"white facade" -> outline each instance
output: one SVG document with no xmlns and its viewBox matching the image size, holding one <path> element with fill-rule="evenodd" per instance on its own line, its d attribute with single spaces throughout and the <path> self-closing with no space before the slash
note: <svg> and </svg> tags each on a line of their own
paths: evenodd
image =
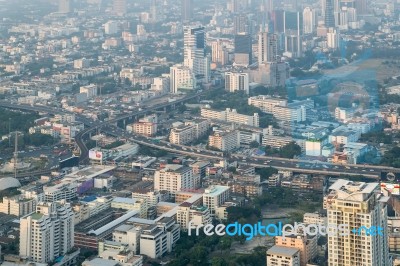
<svg viewBox="0 0 400 266">
<path fill-rule="evenodd" d="M 304 34 L 311 34 L 315 31 L 316 25 L 316 17 L 315 10 L 311 9 L 310 7 L 306 7 L 303 11 L 303 20 Z"/>
<path fill-rule="evenodd" d="M 244 73 L 226 72 L 225 75 L 225 90 L 231 92 L 239 91 L 243 91 L 247 94 L 249 94 L 249 77 L 248 73 Z"/>
<path fill-rule="evenodd" d="M 340 34 L 339 34 L 338 30 L 337 30 L 333 28 L 329 28 L 328 30 L 327 37 L 327 47 L 331 49 L 338 49 L 339 47 L 340 38 Z"/>
<path fill-rule="evenodd" d="M 178 93 L 178 90 L 181 89 L 193 90 L 196 86 L 196 80 L 195 76 L 193 72 L 189 67 L 180 65 L 175 65 L 170 68 L 170 92 L 173 93 Z"/>
<path fill-rule="evenodd" d="M 214 134 L 209 136 L 209 138 L 208 145 L 221 151 L 229 151 L 234 150 L 240 148 L 240 138 L 239 131 L 235 130 L 236 131 L 230 131 L 214 132 Z"/>
<path fill-rule="evenodd" d="M 212 215 L 213 213 L 214 215 L 216 207 L 218 207 L 224 204 L 229 198 L 230 192 L 230 188 L 227 186 L 221 186 L 217 185 L 215 186 L 211 186 L 204 191 L 203 196 L 203 204 L 209 208 Z"/>
<path fill-rule="evenodd" d="M 35 262 L 48 263 L 58 257 L 66 254 L 74 245 L 74 214 L 71 209 L 70 204 L 63 202 L 59 202 L 55 203 L 39 203 L 36 208 L 36 213 L 25 217 L 20 220 L 20 256 L 28 257 L 30 259 Z"/>
<path fill-rule="evenodd" d="M 156 171 L 154 177 L 154 190 L 158 191 L 162 191 L 164 190 L 169 192 L 173 194 L 179 191 L 186 190 L 191 190 L 196 188 L 197 181 L 198 177 L 194 177 L 192 168 L 179 165 L 174 165 L 166 165 L 165 168 Z"/>
<path fill-rule="evenodd" d="M 274 98 L 269 97 L 271 96 L 262 95 L 258 95 L 260 96 L 256 96 L 250 97 L 248 99 L 248 104 L 256 107 L 260 108 L 263 112 L 272 114 L 275 106 L 279 106 L 283 107 L 287 106 L 287 101 L 286 99 Z"/>
<path fill-rule="evenodd" d="M 16 196 L 14 197 L 3 197 L 2 201 L 0 204 L 0 213 L 4 213 L 10 215 L 14 215 L 19 217 L 24 216 L 31 213 L 35 211 L 36 207 L 36 200 L 34 199 L 26 199 L 21 196 Z"/>
<path fill-rule="evenodd" d="M 212 221 L 209 208 L 204 206 L 194 206 L 193 207 L 191 203 L 183 202 L 178 208 L 176 215 L 176 219 L 178 224 L 180 224 L 181 228 L 185 230 L 186 229 L 188 229 L 189 223 L 190 222 L 191 222 L 191 226 L 194 226 L 210 224 L 213 222 Z"/>
<path fill-rule="evenodd" d="M 97 86 L 93 84 L 90 85 L 85 86 L 81 86 L 80 89 L 80 93 L 84 93 L 86 94 L 88 99 L 90 99 L 97 96 Z"/>
</svg>

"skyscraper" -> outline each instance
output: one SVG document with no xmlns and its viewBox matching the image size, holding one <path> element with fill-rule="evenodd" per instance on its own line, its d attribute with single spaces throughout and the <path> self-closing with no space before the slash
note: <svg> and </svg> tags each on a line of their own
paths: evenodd
<svg viewBox="0 0 400 266">
<path fill-rule="evenodd" d="M 240 33 L 245 32 L 249 33 L 249 22 L 248 17 L 244 14 L 239 14 L 234 17 L 234 34 L 236 34 Z"/>
<path fill-rule="evenodd" d="M 186 22 L 192 20 L 193 16 L 193 0 L 181 0 L 181 7 L 182 17 L 182 21 Z"/>
<path fill-rule="evenodd" d="M 207 82 L 209 81 L 210 75 L 210 58 L 205 55 L 205 34 L 204 27 L 199 26 L 195 27 L 188 26 L 184 28 L 184 65 L 190 68 L 196 76 L 196 78 L 200 78 Z"/>
<path fill-rule="evenodd" d="M 126 0 L 113 0 L 113 11 L 116 15 L 120 16 L 124 16 L 126 13 L 127 5 Z"/>
<path fill-rule="evenodd" d="M 285 55 L 291 57 L 301 57 L 303 49 L 302 45 L 303 31 L 303 18 L 301 12 L 292 12 L 284 11 L 284 22 L 285 44 Z"/>
<path fill-rule="evenodd" d="M 306 7 L 303 11 L 303 18 L 304 34 L 311 34 L 313 33 L 315 29 L 316 21 L 315 11 L 309 7 Z"/>
<path fill-rule="evenodd" d="M 271 33 L 265 32 L 260 32 L 258 36 L 258 63 L 261 64 L 265 62 L 275 62 L 277 61 L 278 49 L 278 39 L 277 35 Z"/>
<path fill-rule="evenodd" d="M 70 13 L 72 10 L 72 5 L 71 0 L 59 0 L 59 2 L 58 9 L 59 13 Z"/>
<path fill-rule="evenodd" d="M 235 51 L 235 60 L 234 60 L 236 65 L 242 65 L 247 66 L 252 64 L 252 42 L 251 35 L 244 33 L 240 33 L 236 35 L 235 36 L 235 41 L 234 39 L 235 48 L 234 53 Z"/>
<path fill-rule="evenodd" d="M 356 182 L 340 179 L 329 188 L 329 194 L 324 197 L 324 206 L 327 210 L 328 220 L 328 226 L 348 225 L 350 230 L 357 230 L 346 235 L 334 234 L 328 234 L 328 266 L 334 266 L 356 265 L 371 266 L 380 266 L 389 265 L 389 254 L 387 234 L 387 203 L 389 198 L 379 194 L 380 188 L 379 183 L 372 183 Z M 372 234 L 366 232 L 364 228 L 370 228 L 376 226 L 376 233 Z"/>
<path fill-rule="evenodd" d="M 334 0 L 325 0 L 325 26 L 326 28 L 335 27 L 335 18 L 334 11 L 335 9 L 334 4 Z"/>
<path fill-rule="evenodd" d="M 23 217 L 20 221 L 20 256 L 26 257 L 35 262 L 44 263 L 48 263 L 53 261 L 60 256 L 64 255 L 74 247 L 74 214 L 69 203 L 63 202 L 55 202 L 53 203 L 39 203 L 36 208 L 36 212 L 28 216 Z"/>
</svg>

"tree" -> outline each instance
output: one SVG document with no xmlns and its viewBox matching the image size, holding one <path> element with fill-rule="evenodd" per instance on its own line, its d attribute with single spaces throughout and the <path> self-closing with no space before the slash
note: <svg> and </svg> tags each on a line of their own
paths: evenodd
<svg viewBox="0 0 400 266">
<path fill-rule="evenodd" d="M 278 173 L 278 169 L 271 167 L 267 167 L 269 168 L 260 168 L 256 169 L 257 174 L 259 174 L 262 182 L 266 180 L 271 176 Z"/>
<path fill-rule="evenodd" d="M 256 141 L 252 141 L 250 144 L 250 148 L 258 148 L 260 144 Z"/>
<path fill-rule="evenodd" d="M 228 265 L 224 258 L 220 257 L 213 257 L 211 260 L 211 265 L 214 266 L 226 266 Z"/>
<path fill-rule="evenodd" d="M 280 156 L 284 158 L 289 158 L 291 159 L 295 157 L 296 156 L 300 155 L 302 151 L 301 152 L 301 147 L 296 143 L 294 142 L 292 142 L 288 144 L 281 148 L 280 152 Z"/>
<path fill-rule="evenodd" d="M 207 248 L 206 248 L 202 246 L 195 246 L 190 252 L 190 261 L 192 265 L 200 265 L 198 266 L 204 265 L 207 263 L 208 253 Z"/>
</svg>

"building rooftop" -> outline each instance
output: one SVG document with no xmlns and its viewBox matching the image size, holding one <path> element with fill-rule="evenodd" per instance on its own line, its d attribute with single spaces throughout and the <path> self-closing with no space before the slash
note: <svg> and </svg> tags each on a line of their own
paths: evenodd
<svg viewBox="0 0 400 266">
<path fill-rule="evenodd" d="M 81 265 L 86 266 L 118 266 L 119 264 L 119 262 L 117 261 L 102 259 L 100 258 L 96 258 L 90 261 L 86 261 Z"/>
<path fill-rule="evenodd" d="M 230 189 L 229 186 L 223 186 L 215 185 L 210 187 L 205 190 L 204 194 L 208 196 L 215 196 L 219 195 L 224 192 Z"/>
<path fill-rule="evenodd" d="M 291 247 L 286 247 L 274 245 L 274 246 L 269 249 L 268 248 L 267 254 L 276 255 L 282 256 L 291 257 L 300 251 L 299 250 L 299 249 Z"/>
</svg>

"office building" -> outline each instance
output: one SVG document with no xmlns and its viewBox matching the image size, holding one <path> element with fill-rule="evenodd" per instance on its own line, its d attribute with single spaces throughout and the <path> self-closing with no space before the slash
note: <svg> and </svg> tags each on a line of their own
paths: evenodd
<svg viewBox="0 0 400 266">
<path fill-rule="evenodd" d="M 184 66 L 185 66 L 192 70 L 197 79 L 201 80 L 204 82 L 209 82 L 210 76 L 210 66 L 211 60 L 205 53 L 206 44 L 205 31 L 204 27 L 200 26 L 196 26 L 194 27 L 190 26 L 186 26 L 184 29 Z"/>
<path fill-rule="evenodd" d="M 193 0 L 181 0 L 181 8 L 182 20 L 183 22 L 187 22 L 193 19 Z"/>
<path fill-rule="evenodd" d="M 284 26 L 285 40 L 284 55 L 293 58 L 297 58 L 302 56 L 303 46 L 302 42 L 303 34 L 303 14 L 299 12 L 294 12 L 284 11 Z"/>
<path fill-rule="evenodd" d="M 178 208 L 176 215 L 176 219 L 178 224 L 180 224 L 181 228 L 187 231 L 189 224 L 190 221 L 191 223 L 192 221 L 191 226 L 197 226 L 201 225 L 212 224 L 212 219 L 211 217 L 209 208 L 205 206 L 200 206 L 192 205 L 194 204 L 187 202 L 183 202 Z"/>
<path fill-rule="evenodd" d="M 55 203 L 39 203 L 36 208 L 36 212 L 28 216 L 21 218 L 20 223 L 20 256 L 26 257 L 35 262 L 44 263 L 48 263 L 52 262 L 57 258 L 66 254 L 71 250 L 74 245 L 74 214 L 69 203 L 61 202 L 57 202 Z"/>
<path fill-rule="evenodd" d="M 212 50 L 212 56 L 211 60 L 212 62 L 223 66 L 224 65 L 226 65 L 229 61 L 229 54 L 227 48 L 225 47 L 224 46 L 220 40 L 212 42 L 211 48 Z"/>
<path fill-rule="evenodd" d="M 313 34 L 316 29 L 317 21 L 316 17 L 315 10 L 309 7 L 306 7 L 303 11 L 303 20 L 304 34 Z"/>
<path fill-rule="evenodd" d="M 340 44 L 340 35 L 337 29 L 333 28 L 329 28 L 328 30 L 327 37 L 327 47 L 334 50 L 338 49 Z"/>
<path fill-rule="evenodd" d="M 72 12 L 73 8 L 72 10 L 72 0 L 58 0 L 58 12 L 61 13 L 68 13 Z"/>
<path fill-rule="evenodd" d="M 34 212 L 36 208 L 36 200 L 34 199 L 25 199 L 23 196 L 19 195 L 18 196 L 10 197 L 3 197 L 2 201 L 0 204 L 0 213 L 2 213 L 10 215 L 14 215 L 18 217 L 21 217 L 30 214 Z"/>
<path fill-rule="evenodd" d="M 260 65 L 266 62 L 275 62 L 277 61 L 278 53 L 278 37 L 277 35 L 266 32 L 260 32 L 258 36 L 258 61 L 259 65 Z"/>
<path fill-rule="evenodd" d="M 175 65 L 170 68 L 170 92 L 175 94 L 179 92 L 179 90 L 192 90 L 196 88 L 196 80 L 195 76 L 193 72 L 189 67 L 181 65 L 177 64 L 179 65 Z"/>
<path fill-rule="evenodd" d="M 335 0 L 325 0 L 325 17 L 324 19 L 326 28 L 330 28 L 335 27 L 336 23 L 335 25 L 335 3 L 334 5 Z"/>
<path fill-rule="evenodd" d="M 230 92 L 243 91 L 247 94 L 249 94 L 249 75 L 248 73 L 234 72 L 226 72 L 225 75 L 225 90 Z"/>
<path fill-rule="evenodd" d="M 154 175 L 154 190 L 159 191 L 167 191 L 174 195 L 177 191 L 187 190 L 191 190 L 196 189 L 200 181 L 196 180 L 200 178 L 198 176 L 194 176 L 192 168 L 180 165 L 168 164 L 162 169 L 157 170 Z"/>
<path fill-rule="evenodd" d="M 276 246 L 276 245 L 267 250 L 267 258 L 266 265 L 271 266 L 300 266 L 300 253 L 299 249 L 292 247 L 284 247 Z"/>
<path fill-rule="evenodd" d="M 379 194 L 380 188 L 379 183 L 372 183 L 356 182 L 340 179 L 330 186 L 328 195 L 324 197 L 324 208 L 327 209 L 328 225 L 336 225 L 345 224 L 350 225 L 350 228 L 358 230 L 357 234 L 353 233 L 343 236 L 336 234 L 332 234 L 328 235 L 328 266 L 354 265 L 377 266 L 389 265 L 389 255 L 387 225 L 387 203 L 389 198 Z M 369 228 L 373 226 L 377 228 L 381 228 L 381 234 L 367 234 L 363 228 Z"/>
<path fill-rule="evenodd" d="M 139 211 L 140 215 L 140 218 L 146 218 L 147 216 L 147 204 L 146 200 L 142 199 L 128 198 L 116 197 L 112 200 L 111 205 L 111 207 L 117 209 L 127 210 L 128 211 L 135 210 Z"/>
<path fill-rule="evenodd" d="M 240 144 L 239 131 L 235 130 L 233 131 L 222 131 L 214 132 L 214 134 L 210 135 L 209 138 L 208 144 L 209 146 L 221 151 L 231 151 L 240 148 Z"/>
<path fill-rule="evenodd" d="M 114 14 L 118 15 L 119 16 L 124 16 L 126 14 L 127 6 L 127 0 L 113 0 L 113 10 Z"/>
<path fill-rule="evenodd" d="M 139 226 L 135 226 L 130 224 L 125 224 L 118 226 L 112 233 L 112 241 L 123 244 L 128 245 L 129 249 L 135 252 L 135 254 L 139 254 L 140 250 L 140 237 L 142 230 Z"/>
<path fill-rule="evenodd" d="M 249 22 L 249 20 L 246 14 L 236 14 L 234 18 L 234 34 L 236 35 L 240 33 L 250 33 Z"/>
<path fill-rule="evenodd" d="M 251 35 L 246 33 L 239 33 L 235 36 L 234 43 L 235 47 L 234 52 L 234 61 L 235 65 L 246 66 L 248 66 L 252 64 L 252 42 Z"/>
<path fill-rule="evenodd" d="M 203 204 L 209 208 L 212 216 L 213 215 L 215 214 L 215 209 L 220 206 L 221 206 L 227 201 L 228 201 L 230 193 L 230 189 L 228 186 L 224 186 L 214 185 L 216 186 L 211 186 L 207 188 L 203 194 Z"/>
</svg>

